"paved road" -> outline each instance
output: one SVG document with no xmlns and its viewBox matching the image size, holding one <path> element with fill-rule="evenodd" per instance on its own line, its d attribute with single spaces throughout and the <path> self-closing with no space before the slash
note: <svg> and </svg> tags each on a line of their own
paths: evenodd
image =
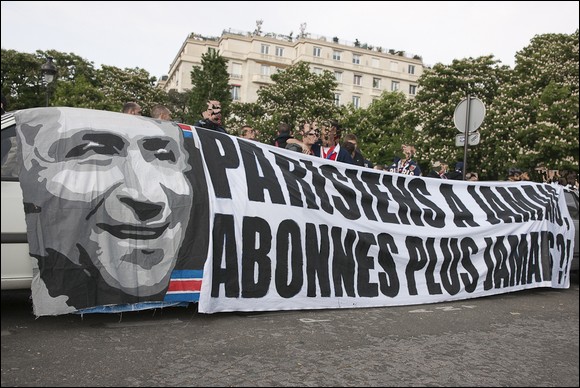
<svg viewBox="0 0 580 388">
<path fill-rule="evenodd" d="M 538 289 L 450 303 L 383 308 L 268 312 L 248 314 L 229 313 L 209 315 L 197 313 L 196 306 L 144 312 L 117 314 L 73 315 L 33 318 L 27 292 L 2 292 L 1 317 L 1 386 L 8 386 L 562 386 L 579 386 L 579 286 L 577 274 L 568 290 Z"/>
</svg>

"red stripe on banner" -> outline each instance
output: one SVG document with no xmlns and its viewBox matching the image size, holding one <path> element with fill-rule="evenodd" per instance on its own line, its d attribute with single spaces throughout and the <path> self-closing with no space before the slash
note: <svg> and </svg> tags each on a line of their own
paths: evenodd
<svg viewBox="0 0 580 388">
<path fill-rule="evenodd" d="M 192 130 L 191 126 L 184 124 L 178 123 L 178 125 L 182 130 L 191 131 L 192 131 Z"/>
<path fill-rule="evenodd" d="M 200 291 L 202 282 L 202 280 L 176 280 L 172 279 L 169 285 L 168 292 L 185 291 L 191 292 L 194 291 Z"/>
</svg>

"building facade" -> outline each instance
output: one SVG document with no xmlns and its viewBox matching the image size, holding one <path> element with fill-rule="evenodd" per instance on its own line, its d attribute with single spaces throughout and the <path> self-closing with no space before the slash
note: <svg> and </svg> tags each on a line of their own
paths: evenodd
<svg viewBox="0 0 580 388">
<path fill-rule="evenodd" d="M 353 103 L 355 107 L 366 107 L 384 91 L 400 91 L 412 98 L 417 92 L 417 82 L 424 69 L 421 57 L 403 52 L 354 42 L 341 41 L 337 37 L 331 38 L 302 33 L 297 37 L 276 34 L 246 33 L 229 30 L 223 32 L 221 37 L 206 37 L 193 33 L 189 35 L 182 45 L 179 52 L 171 64 L 169 74 L 162 77 L 158 85 L 166 91 L 174 89 L 180 92 L 192 89 L 191 73 L 193 66 L 201 66 L 201 55 L 211 50 L 217 50 L 228 62 L 229 81 L 233 100 L 239 102 L 257 102 L 257 92 L 260 88 L 273 83 L 270 76 L 277 71 L 282 70 L 300 61 L 308 62 L 312 72 L 319 74 L 326 70 L 333 72 L 338 85 L 334 93 L 337 106 Z"/>
</svg>

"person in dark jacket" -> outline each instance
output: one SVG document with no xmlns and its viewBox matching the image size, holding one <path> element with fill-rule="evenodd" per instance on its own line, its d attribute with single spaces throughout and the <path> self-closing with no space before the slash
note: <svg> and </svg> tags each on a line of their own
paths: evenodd
<svg viewBox="0 0 580 388">
<path fill-rule="evenodd" d="M 278 127 L 277 135 L 272 142 L 272 145 L 282 148 L 286 148 L 288 138 L 289 139 L 294 138 L 293 136 L 292 129 L 290 125 L 286 123 L 280 123 Z"/>
<path fill-rule="evenodd" d="M 194 124 L 195 126 L 216 131 L 223 133 L 227 133 L 226 129 L 222 127 L 222 120 L 221 103 L 216 100 L 207 100 L 207 110 L 201 113 L 203 118 Z"/>
<path fill-rule="evenodd" d="M 354 161 L 348 151 L 340 146 L 340 142 L 342 129 L 339 123 L 334 121 L 327 125 L 322 125 L 321 137 L 322 143 L 313 145 L 312 149 L 315 155 L 328 160 L 333 160 L 354 165 Z"/>
<path fill-rule="evenodd" d="M 447 174 L 448 178 L 448 179 L 455 180 L 463 180 L 463 173 L 464 163 L 462 162 L 457 162 L 455 166 L 455 170 L 450 172 Z"/>
<path fill-rule="evenodd" d="M 435 161 L 432 165 L 430 171 L 428 172 L 426 176 L 429 177 L 444 179 L 448 179 L 447 175 L 447 164 L 443 162 L 439 161 Z"/>
<path fill-rule="evenodd" d="M 409 144 L 403 144 L 401 147 L 402 153 L 404 154 L 404 158 L 397 156 L 394 159 L 392 164 L 388 167 L 388 171 L 407 175 L 420 176 L 421 174 L 421 169 L 417 162 L 413 159 L 416 151 L 414 146 Z"/>
<path fill-rule="evenodd" d="M 353 164 L 364 167 L 373 168 L 373 163 L 366 159 L 358 147 L 358 140 L 356 135 L 352 133 L 349 133 L 344 136 L 344 140 L 343 147 L 347 149 L 351 155 L 354 163 Z M 351 147 L 346 143 L 351 143 L 354 147 L 354 149 L 351 153 Z"/>
</svg>

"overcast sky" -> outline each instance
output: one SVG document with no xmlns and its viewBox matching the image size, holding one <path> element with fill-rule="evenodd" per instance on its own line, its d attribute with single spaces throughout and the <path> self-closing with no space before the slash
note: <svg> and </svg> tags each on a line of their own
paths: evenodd
<svg viewBox="0 0 580 388">
<path fill-rule="evenodd" d="M 535 35 L 549 33 L 572 33 L 579 28 L 579 1 L 524 1 L 480 2 L 474 1 L 434 2 L 377 2 L 373 1 L 291 2 L 216 1 L 176 2 L 170 1 L 156 2 L 1 1 L 1 47 L 27 53 L 53 49 L 62 52 L 73 53 L 93 63 L 98 69 L 102 64 L 125 68 L 141 67 L 157 78 L 168 73 L 171 64 L 189 33 L 216 36 L 229 29 L 245 32 L 254 31 L 257 20 L 263 20 L 262 31 L 295 36 L 299 33 L 301 24 L 306 22 L 306 32 L 352 42 L 357 39 L 361 42 L 422 56 L 425 65 L 450 64 L 452 60 L 492 54 L 504 64 L 513 67 L 515 53 L 527 46 Z"/>
</svg>

